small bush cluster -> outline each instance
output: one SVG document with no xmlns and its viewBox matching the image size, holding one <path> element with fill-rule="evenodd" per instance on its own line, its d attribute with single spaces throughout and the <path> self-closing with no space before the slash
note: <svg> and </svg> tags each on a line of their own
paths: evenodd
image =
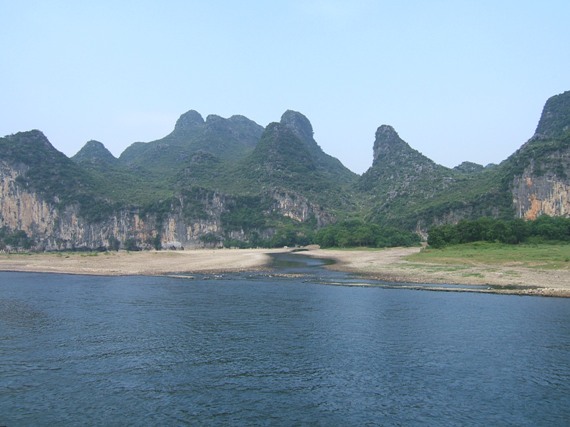
<svg viewBox="0 0 570 427">
<path fill-rule="evenodd" d="M 34 245 L 34 241 L 28 237 L 28 236 L 24 231 L 20 230 L 13 231 L 8 229 L 7 227 L 2 227 L 0 230 L 0 250 L 29 250 Z"/>
</svg>

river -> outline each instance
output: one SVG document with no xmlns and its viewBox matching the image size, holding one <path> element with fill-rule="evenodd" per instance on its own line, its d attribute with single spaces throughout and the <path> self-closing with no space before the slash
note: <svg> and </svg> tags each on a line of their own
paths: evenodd
<svg viewBox="0 0 570 427">
<path fill-rule="evenodd" d="M 268 425 L 339 425 L 517 425 L 568 425 L 570 421 L 570 299 L 450 292 L 436 292 L 366 286 L 350 286 L 363 280 L 322 269 L 319 261 L 307 259 L 302 264 L 282 257 L 271 274 L 262 273 L 177 277 L 104 277 L 25 273 L 0 273 L 0 425 Z"/>
</svg>

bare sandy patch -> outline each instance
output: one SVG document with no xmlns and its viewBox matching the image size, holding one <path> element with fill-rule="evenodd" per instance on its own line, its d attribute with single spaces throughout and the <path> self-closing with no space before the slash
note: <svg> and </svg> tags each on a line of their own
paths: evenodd
<svg viewBox="0 0 570 427">
<path fill-rule="evenodd" d="M 217 249 L 213 250 L 200 249 L 196 250 L 170 251 L 113 252 L 93 253 L 52 253 L 30 254 L 0 254 L 0 271 L 20 271 L 77 274 L 106 275 L 154 275 L 184 273 L 206 273 L 248 271 L 258 270 L 266 267 L 270 260 L 270 253 L 281 252 L 285 250 L 253 249 Z"/>
</svg>

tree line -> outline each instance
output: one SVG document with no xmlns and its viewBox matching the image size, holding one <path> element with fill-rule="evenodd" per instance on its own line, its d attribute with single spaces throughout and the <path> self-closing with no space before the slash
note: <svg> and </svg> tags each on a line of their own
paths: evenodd
<svg viewBox="0 0 570 427">
<path fill-rule="evenodd" d="M 519 219 L 507 220 L 484 217 L 474 220 L 463 220 L 455 224 L 448 224 L 432 227 L 428 232 L 428 245 L 435 248 L 440 248 L 450 245 L 474 242 L 478 241 L 497 242 L 509 244 L 514 244 L 535 242 L 556 241 L 570 242 L 570 218 L 554 217 L 543 215 L 534 220 L 527 220 Z"/>
<path fill-rule="evenodd" d="M 323 248 L 338 247 L 383 247 L 410 246 L 419 245 L 420 241 L 420 237 L 415 233 L 408 231 L 391 227 L 383 227 L 377 224 L 364 222 L 360 220 L 345 220 L 318 230 L 315 235 L 314 242 Z"/>
</svg>

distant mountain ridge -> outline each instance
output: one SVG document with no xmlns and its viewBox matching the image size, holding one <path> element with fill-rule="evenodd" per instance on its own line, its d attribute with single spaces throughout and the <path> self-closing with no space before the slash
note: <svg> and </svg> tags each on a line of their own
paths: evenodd
<svg viewBox="0 0 570 427">
<path fill-rule="evenodd" d="M 541 214 L 569 216 L 570 210 L 570 91 L 547 99 L 534 135 L 500 165 L 481 166 L 467 161 L 452 169 L 439 165 L 413 148 L 389 125 L 379 126 L 375 134 L 372 166 L 360 176 L 350 171 L 337 159 L 325 153 L 314 139 L 312 124 L 303 114 L 288 109 L 279 120 L 264 127 L 243 116 L 221 117 L 211 114 L 205 119 L 193 109 L 181 115 L 170 134 L 155 141 L 133 143 L 117 159 L 99 141 L 88 141 L 72 159 L 57 151 L 40 131 L 21 132 L 0 139 L 0 227 L 23 231 L 33 240 L 35 249 L 55 249 L 115 247 L 226 246 L 272 246 L 310 243 L 316 230 L 339 221 L 356 219 L 367 223 L 413 231 L 425 237 L 431 226 L 484 216 L 499 218 L 535 218 Z"/>
<path fill-rule="evenodd" d="M 254 149 L 265 128 L 242 116 L 233 116 L 227 119 L 214 115 L 209 115 L 205 121 L 197 111 L 191 110 L 181 116 L 176 123 L 173 132 L 161 139 L 146 143 L 137 142 L 128 147 L 119 157 L 120 162 L 131 167 L 141 167 L 151 170 L 158 170 L 162 172 L 170 168 L 175 167 L 190 159 L 192 155 L 198 152 L 205 152 L 224 160 L 242 158 Z"/>
<path fill-rule="evenodd" d="M 570 95 L 568 91 L 552 97 L 548 99 L 544 107 L 538 124 L 535 133 L 534 137 L 551 138 L 560 138 L 566 136 L 570 130 Z"/>
<path fill-rule="evenodd" d="M 106 164 L 116 164 L 118 159 L 116 159 L 108 149 L 100 141 L 91 140 L 86 143 L 78 153 L 70 158 L 77 163 Z"/>
</svg>

